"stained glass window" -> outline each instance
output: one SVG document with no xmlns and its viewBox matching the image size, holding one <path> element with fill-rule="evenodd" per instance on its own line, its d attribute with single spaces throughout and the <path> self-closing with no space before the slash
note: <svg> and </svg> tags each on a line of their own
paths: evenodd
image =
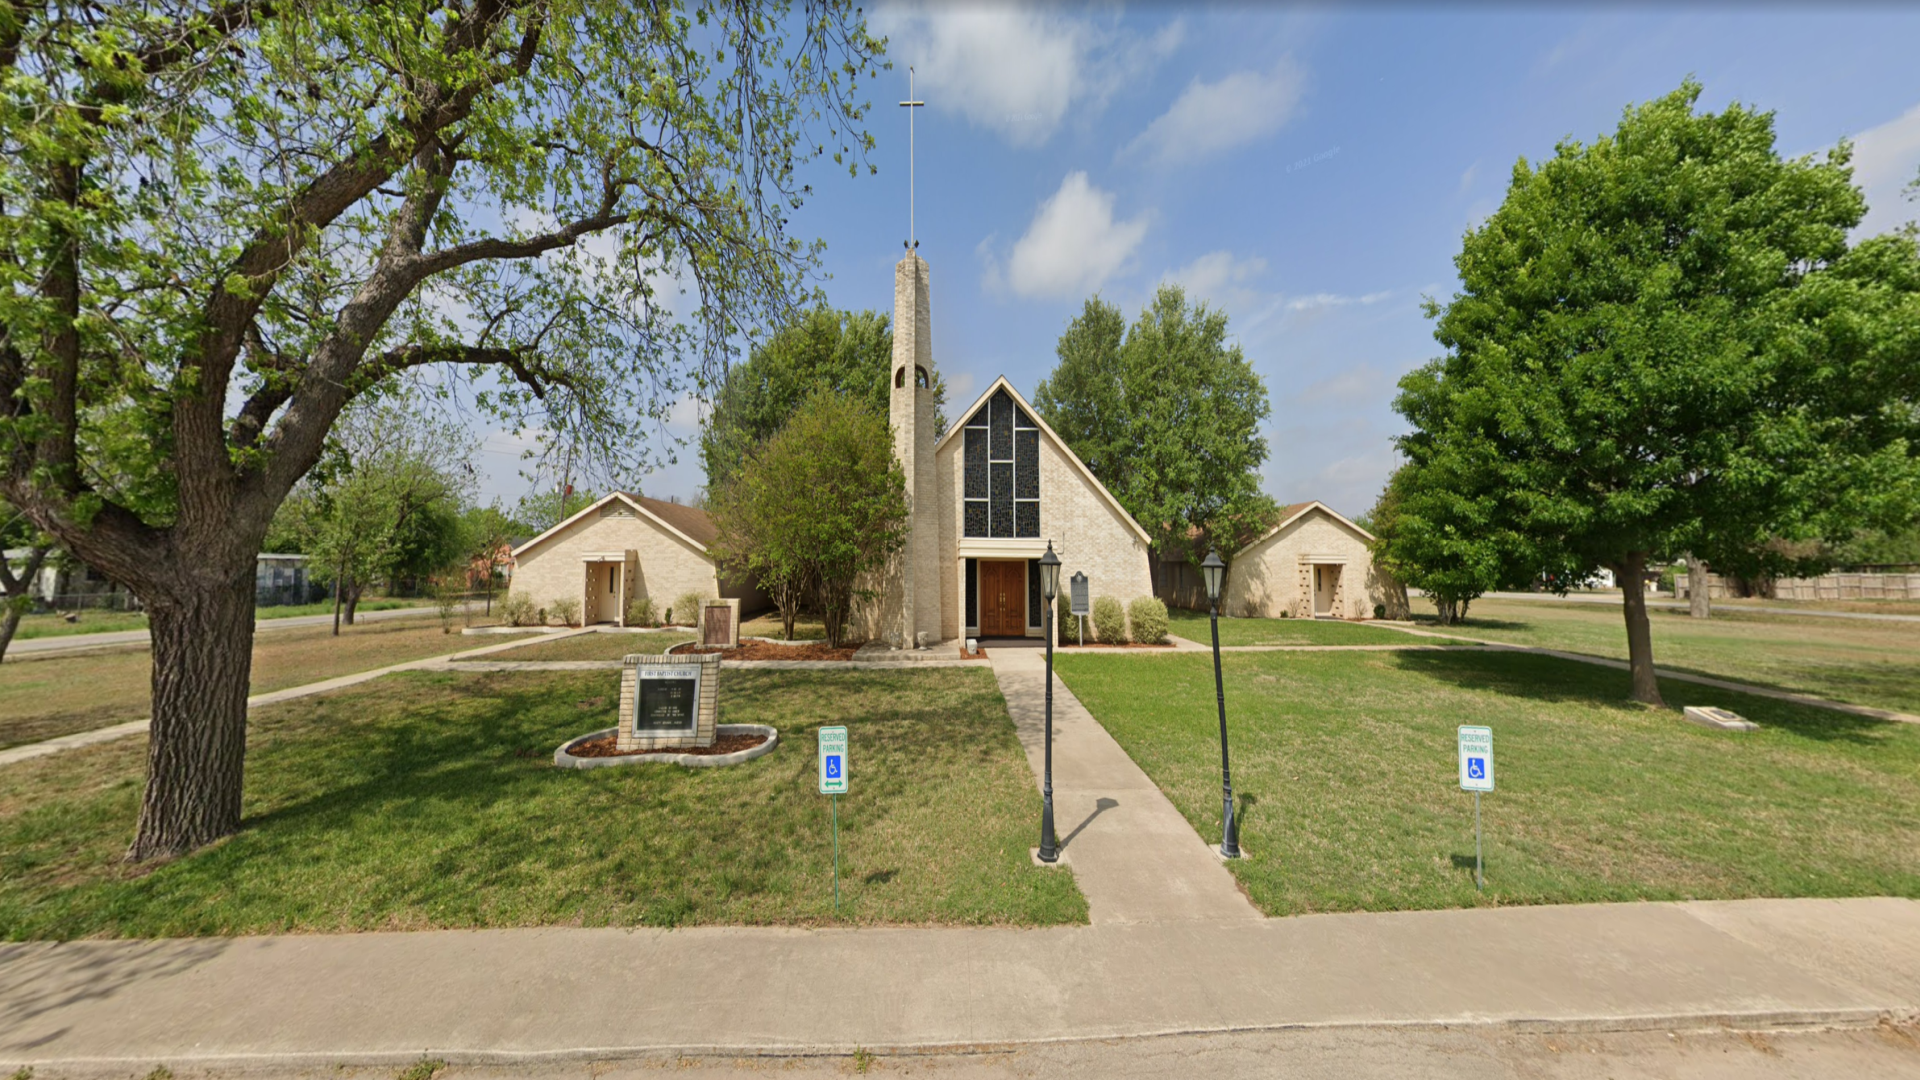
<svg viewBox="0 0 1920 1080">
<path fill-rule="evenodd" d="M 1039 431 L 1036 423 L 1005 390 L 998 391 L 965 423 L 963 457 L 963 535 L 970 537 L 1013 538 L 1038 538 L 1040 529 L 1039 492 Z"/>
</svg>

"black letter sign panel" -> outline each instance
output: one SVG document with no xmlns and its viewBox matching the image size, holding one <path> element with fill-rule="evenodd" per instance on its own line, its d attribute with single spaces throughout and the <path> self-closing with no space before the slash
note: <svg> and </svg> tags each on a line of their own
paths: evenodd
<svg viewBox="0 0 1920 1080">
<path fill-rule="evenodd" d="M 1031 417 L 1002 388 L 968 420 L 964 428 L 964 536 L 986 538 L 1037 538 L 1040 534 L 1039 428 Z"/>
</svg>

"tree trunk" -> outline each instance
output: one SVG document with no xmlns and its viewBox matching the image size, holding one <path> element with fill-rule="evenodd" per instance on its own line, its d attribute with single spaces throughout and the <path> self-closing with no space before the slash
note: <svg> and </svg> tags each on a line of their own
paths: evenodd
<svg viewBox="0 0 1920 1080">
<path fill-rule="evenodd" d="M 1628 552 L 1615 573 L 1623 592 L 1623 609 L 1627 632 L 1633 700 L 1656 706 L 1664 705 L 1656 679 L 1652 652 L 1651 635 L 1644 595 L 1644 575 L 1647 553 L 1643 551 Z"/>
<path fill-rule="evenodd" d="M 31 605 L 32 588 L 51 549 L 45 546 L 36 546 L 31 549 L 21 574 L 16 577 L 4 560 L 4 555 L 0 553 L 0 586 L 4 586 L 4 597 L 0 602 L 0 659 L 4 659 L 25 609 Z"/>
<path fill-rule="evenodd" d="M 1451 626 L 1454 621 L 1456 603 L 1452 600 L 1443 600 L 1435 596 L 1434 600 L 1436 607 L 1438 625 L 1444 626 Z"/>
<path fill-rule="evenodd" d="M 1701 560 L 1690 555 L 1688 562 L 1689 613 L 1691 617 L 1704 619 L 1709 618 L 1711 613 L 1707 565 Z"/>
<path fill-rule="evenodd" d="M 350 626 L 355 624 L 357 605 L 365 588 L 365 584 L 355 579 L 345 591 L 344 622 Z"/>
<path fill-rule="evenodd" d="M 152 645 L 152 721 L 148 757 L 148 777 L 137 835 L 126 857 L 131 861 L 180 856 L 237 831 L 240 826 L 248 696 L 254 625 L 253 567 L 251 559 L 231 581 L 219 587 L 191 586 L 148 603 Z"/>
</svg>

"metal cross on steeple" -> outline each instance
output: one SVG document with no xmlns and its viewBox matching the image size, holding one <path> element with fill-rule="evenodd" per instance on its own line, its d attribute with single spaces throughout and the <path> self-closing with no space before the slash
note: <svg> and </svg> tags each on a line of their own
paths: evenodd
<svg viewBox="0 0 1920 1080">
<path fill-rule="evenodd" d="M 910 66 L 909 71 L 910 82 L 909 99 L 898 104 L 909 109 L 909 123 L 910 145 L 909 164 L 910 168 L 909 199 L 910 206 L 909 237 L 905 245 L 910 251 L 917 245 L 914 223 L 914 136 L 913 108 L 924 106 L 925 102 L 914 99 L 913 92 L 914 69 Z"/>
</svg>

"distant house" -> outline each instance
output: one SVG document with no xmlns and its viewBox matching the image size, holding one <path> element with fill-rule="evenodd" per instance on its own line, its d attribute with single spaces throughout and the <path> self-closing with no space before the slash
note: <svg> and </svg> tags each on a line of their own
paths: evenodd
<svg viewBox="0 0 1920 1080">
<path fill-rule="evenodd" d="M 1374 565 L 1371 548 L 1373 535 L 1319 501 L 1308 501 L 1284 507 L 1277 525 L 1231 556 L 1221 604 L 1222 613 L 1230 616 L 1362 619 L 1374 617 L 1379 608 L 1390 618 L 1405 618 L 1408 610 L 1404 587 Z M 1163 598 L 1171 605 L 1204 611 L 1209 606 L 1199 568 L 1189 562 L 1164 567 Z"/>
<path fill-rule="evenodd" d="M 617 491 L 601 499 L 513 550 L 512 592 L 529 596 L 539 607 L 552 608 L 556 601 L 572 599 L 580 603 L 582 623 L 626 625 L 629 609 L 641 599 L 651 599 L 659 615 L 684 594 L 695 593 L 704 598 L 740 598 L 743 615 L 766 608 L 766 597 L 750 584 L 720 572 L 709 549 L 718 532 L 705 510 Z"/>
<path fill-rule="evenodd" d="M 138 610 L 141 604 L 131 592 L 75 558 L 56 552 L 42 567 L 29 593 L 37 607 L 58 610 L 95 609 Z M 299 554 L 263 553 L 257 556 L 255 582 L 257 606 L 305 603 L 319 598 L 325 592 L 310 580 L 306 568 L 307 556 Z M 8 549 L 3 556 L 15 567 L 25 563 L 28 549 Z"/>
</svg>

